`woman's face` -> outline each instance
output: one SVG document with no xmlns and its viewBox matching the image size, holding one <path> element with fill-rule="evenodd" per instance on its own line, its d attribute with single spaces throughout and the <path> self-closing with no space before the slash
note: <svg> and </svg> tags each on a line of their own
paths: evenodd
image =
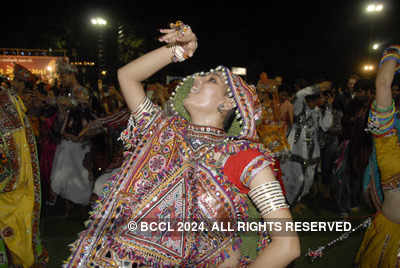
<svg viewBox="0 0 400 268">
<path fill-rule="evenodd" d="M 217 112 L 218 105 L 224 102 L 226 97 L 227 87 L 221 73 L 212 73 L 204 76 L 200 76 L 195 77 L 193 86 L 188 95 L 184 100 L 184 105 L 186 109 L 190 112 Z"/>
</svg>

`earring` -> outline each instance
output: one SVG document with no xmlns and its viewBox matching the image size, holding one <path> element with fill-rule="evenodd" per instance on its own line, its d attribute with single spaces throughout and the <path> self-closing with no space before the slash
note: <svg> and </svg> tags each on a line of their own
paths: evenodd
<svg viewBox="0 0 400 268">
<path fill-rule="evenodd" d="M 218 112 L 222 114 L 223 112 L 224 105 L 223 104 L 219 104 L 217 108 Z"/>
</svg>

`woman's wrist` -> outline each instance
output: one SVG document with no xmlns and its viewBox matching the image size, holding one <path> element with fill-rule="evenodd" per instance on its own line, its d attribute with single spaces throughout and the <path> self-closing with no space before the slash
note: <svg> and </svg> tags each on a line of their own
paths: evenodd
<svg viewBox="0 0 400 268">
<path fill-rule="evenodd" d="M 182 62 L 191 57 L 192 57 L 198 45 L 197 42 L 197 38 L 193 32 L 192 33 L 191 27 L 185 24 L 181 21 L 177 21 L 176 23 L 170 23 L 170 29 L 160 30 L 161 32 L 166 34 L 163 37 L 159 38 L 159 41 L 168 43 L 167 47 L 170 49 L 171 57 L 171 61 L 176 63 L 177 62 Z"/>
<path fill-rule="evenodd" d="M 379 65 L 380 67 L 386 62 L 390 60 L 392 60 L 396 62 L 395 72 L 398 73 L 400 70 L 400 46 L 396 45 L 393 45 L 385 49 Z"/>
<path fill-rule="evenodd" d="M 182 62 L 186 60 L 188 58 L 186 57 L 185 56 L 185 51 L 182 46 L 180 46 L 176 44 L 175 44 L 170 47 L 172 55 L 171 60 L 172 58 L 172 62 L 176 63 L 178 62 Z"/>
</svg>

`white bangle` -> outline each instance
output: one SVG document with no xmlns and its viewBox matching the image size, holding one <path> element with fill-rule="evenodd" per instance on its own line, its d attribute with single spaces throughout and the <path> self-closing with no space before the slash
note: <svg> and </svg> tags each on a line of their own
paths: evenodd
<svg viewBox="0 0 400 268">
<path fill-rule="evenodd" d="M 260 185 L 250 190 L 248 194 L 250 198 L 255 204 L 259 210 L 262 216 L 266 216 L 272 212 L 279 209 L 284 208 L 289 208 L 289 207 L 284 196 L 279 181 L 272 181 Z"/>
<path fill-rule="evenodd" d="M 171 47 L 173 56 L 172 57 L 173 62 L 182 62 L 186 60 L 185 53 L 183 52 L 185 52 L 183 47 L 175 44 Z"/>
</svg>

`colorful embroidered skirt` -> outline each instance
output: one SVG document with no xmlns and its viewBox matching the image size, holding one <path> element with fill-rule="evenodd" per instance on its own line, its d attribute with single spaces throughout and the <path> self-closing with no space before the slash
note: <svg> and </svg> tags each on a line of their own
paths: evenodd
<svg viewBox="0 0 400 268">
<path fill-rule="evenodd" d="M 365 234 L 361 245 L 356 257 L 356 267 L 365 268 L 389 268 L 400 267 L 400 225 L 390 221 L 382 213 L 378 213 L 375 217 L 371 225 L 367 230 Z"/>
<path fill-rule="evenodd" d="M 264 146 L 270 150 L 274 153 L 283 153 L 288 151 L 289 149 L 289 145 L 286 137 L 285 128 L 283 125 L 261 125 L 258 127 L 258 131 L 260 136 L 260 140 L 264 145 Z"/>
</svg>

